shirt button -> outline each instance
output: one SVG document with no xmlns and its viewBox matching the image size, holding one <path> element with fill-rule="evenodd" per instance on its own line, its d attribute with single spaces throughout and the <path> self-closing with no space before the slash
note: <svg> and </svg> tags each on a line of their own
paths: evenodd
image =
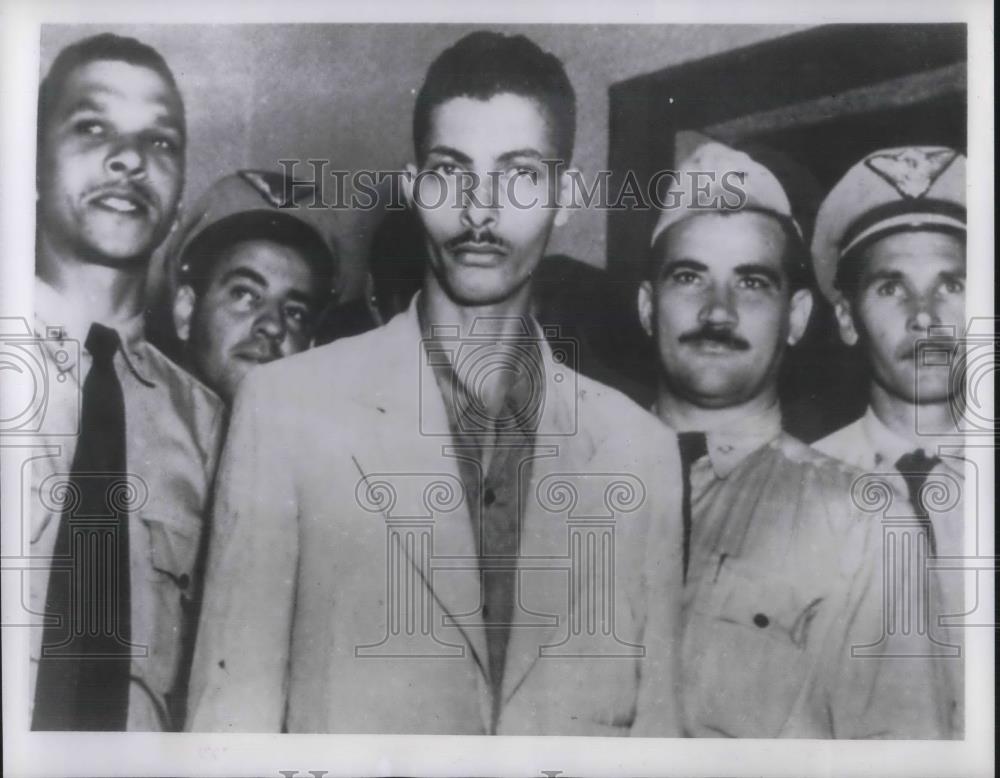
<svg viewBox="0 0 1000 778">
<path fill-rule="evenodd" d="M 758 613 L 753 616 L 753 621 L 756 626 L 760 628 L 766 628 L 769 624 L 769 619 L 764 613 Z"/>
<path fill-rule="evenodd" d="M 494 490 L 490 488 L 486 488 L 483 499 L 486 506 L 492 505 L 496 500 L 496 496 Z"/>
</svg>

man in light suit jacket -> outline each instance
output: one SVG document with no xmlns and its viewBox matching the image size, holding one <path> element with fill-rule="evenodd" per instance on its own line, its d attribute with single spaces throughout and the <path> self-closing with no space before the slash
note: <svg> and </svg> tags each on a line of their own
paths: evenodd
<svg viewBox="0 0 1000 778">
<path fill-rule="evenodd" d="M 434 61 L 416 102 L 414 136 L 417 160 L 404 181 L 407 198 L 420 217 L 430 255 L 424 285 L 408 310 L 377 330 L 256 369 L 240 388 L 219 479 L 204 606 L 193 670 L 188 727 L 194 731 L 257 731 L 482 734 L 678 735 L 676 638 L 681 583 L 679 462 L 675 437 L 624 396 L 570 370 L 573 342 L 547 338 L 529 314 L 532 278 L 553 227 L 565 222 L 569 178 L 544 160 L 571 159 L 576 98 L 560 61 L 521 36 L 475 33 L 464 38 Z"/>
</svg>

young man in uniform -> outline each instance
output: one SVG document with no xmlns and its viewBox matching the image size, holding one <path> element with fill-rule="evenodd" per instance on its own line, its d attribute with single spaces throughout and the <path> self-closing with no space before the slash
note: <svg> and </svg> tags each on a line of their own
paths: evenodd
<svg viewBox="0 0 1000 778">
<path fill-rule="evenodd" d="M 381 328 L 252 371 L 238 394 L 217 497 L 205 603 L 193 673 L 191 730 L 221 731 L 357 732 L 471 734 L 679 734 L 674 664 L 680 582 L 679 466 L 675 438 L 622 395 L 572 372 L 565 364 L 569 344 L 552 347 L 530 315 L 531 280 L 552 229 L 563 221 L 564 176 L 543 161 L 571 159 L 575 119 L 575 95 L 560 61 L 525 38 L 482 32 L 466 36 L 433 62 L 417 99 L 413 124 L 417 164 L 410 167 L 407 194 L 422 223 L 429 256 L 422 290 L 407 310 Z"/>
<path fill-rule="evenodd" d="M 946 147 L 903 147 L 875 151 L 853 166 L 831 191 L 818 211 L 812 254 L 820 288 L 834 305 L 843 342 L 862 349 L 870 369 L 869 406 L 861 418 L 814 444 L 817 449 L 872 474 L 881 474 L 894 491 L 892 515 L 909 515 L 925 527 L 921 554 L 939 559 L 963 556 L 964 460 L 962 456 L 963 438 L 958 427 L 964 400 L 958 339 L 964 330 L 966 259 L 965 157 Z M 929 630 L 924 633 L 924 649 L 942 655 L 952 683 L 950 711 L 954 731 L 963 732 L 963 662 L 955 649 L 961 647 L 961 631 L 938 619 L 966 612 L 961 572 L 936 571 L 930 579 L 943 599 L 940 608 L 930 611 Z"/>
<path fill-rule="evenodd" d="M 61 51 L 40 88 L 35 308 L 36 333 L 61 380 L 51 382 L 40 442 L 47 454 L 36 460 L 32 489 L 31 554 L 50 560 L 50 566 L 29 576 L 31 609 L 45 618 L 34 633 L 31 652 L 32 728 L 38 730 L 168 730 L 180 726 L 174 694 L 183 675 L 182 666 L 198 545 L 220 438 L 222 406 L 215 395 L 163 356 L 143 338 L 144 288 L 150 256 L 172 225 L 183 184 L 186 137 L 183 101 L 170 70 L 158 52 L 135 40 L 107 34 L 86 39 Z"/>
<path fill-rule="evenodd" d="M 219 180 L 205 193 L 180 226 L 171 262 L 177 273 L 177 289 L 173 298 L 173 317 L 176 334 L 182 343 L 180 361 L 230 405 L 240 382 L 253 367 L 300 352 L 309 347 L 320 315 L 330 299 L 337 260 L 328 242 L 300 208 L 284 203 L 282 175 L 269 171 L 244 170 Z"/>
<path fill-rule="evenodd" d="M 663 212 L 653 233 L 649 273 L 639 292 L 640 319 L 658 347 L 660 376 L 655 413 L 678 434 L 683 468 L 685 597 L 683 606 L 682 697 L 686 735 L 707 737 L 922 738 L 943 735 L 934 688 L 919 676 L 925 664 L 852 658 L 852 649 L 879 639 L 881 620 L 877 535 L 850 499 L 855 472 L 782 432 L 777 377 L 785 350 L 802 338 L 812 310 L 807 253 L 785 191 L 772 173 L 747 155 L 714 142 L 703 145 L 682 164 L 671 197 L 678 207 Z"/>
</svg>

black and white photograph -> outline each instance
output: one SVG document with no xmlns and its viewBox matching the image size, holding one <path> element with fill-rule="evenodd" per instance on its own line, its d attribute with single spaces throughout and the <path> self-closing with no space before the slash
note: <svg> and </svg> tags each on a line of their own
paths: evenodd
<svg viewBox="0 0 1000 778">
<path fill-rule="evenodd" d="M 0 420 L 4 775 L 411 776 L 770 775 L 985 776 L 994 774 L 995 549 L 993 3 L 656 3 L 489 7 L 483 4 L 141 3 L 0 0 Z"/>
</svg>

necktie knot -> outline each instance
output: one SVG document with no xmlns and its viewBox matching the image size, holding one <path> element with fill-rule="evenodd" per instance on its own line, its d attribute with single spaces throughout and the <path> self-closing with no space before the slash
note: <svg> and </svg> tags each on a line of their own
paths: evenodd
<svg viewBox="0 0 1000 778">
<path fill-rule="evenodd" d="M 703 456 L 707 455 L 708 451 L 707 446 L 707 438 L 705 432 L 683 432 L 678 434 L 678 441 L 682 463 L 685 468 L 689 469 L 693 463 Z"/>
<path fill-rule="evenodd" d="M 928 457 L 923 449 L 919 448 L 900 457 L 896 464 L 897 469 L 902 475 L 921 476 L 925 479 L 935 466 L 941 462 L 940 458 L 936 456 L 932 457 Z"/>
<path fill-rule="evenodd" d="M 928 457 L 923 449 L 918 449 L 900 457 L 896 464 L 896 468 L 904 478 L 911 503 L 918 519 L 926 528 L 931 555 L 936 556 L 936 541 L 934 531 L 924 499 L 924 486 L 931 471 L 941 461 L 938 456 Z"/>
<path fill-rule="evenodd" d="M 106 368 L 112 364 L 114 355 L 120 346 L 120 338 L 116 330 L 94 322 L 90 328 L 84 345 L 96 364 Z"/>
</svg>

